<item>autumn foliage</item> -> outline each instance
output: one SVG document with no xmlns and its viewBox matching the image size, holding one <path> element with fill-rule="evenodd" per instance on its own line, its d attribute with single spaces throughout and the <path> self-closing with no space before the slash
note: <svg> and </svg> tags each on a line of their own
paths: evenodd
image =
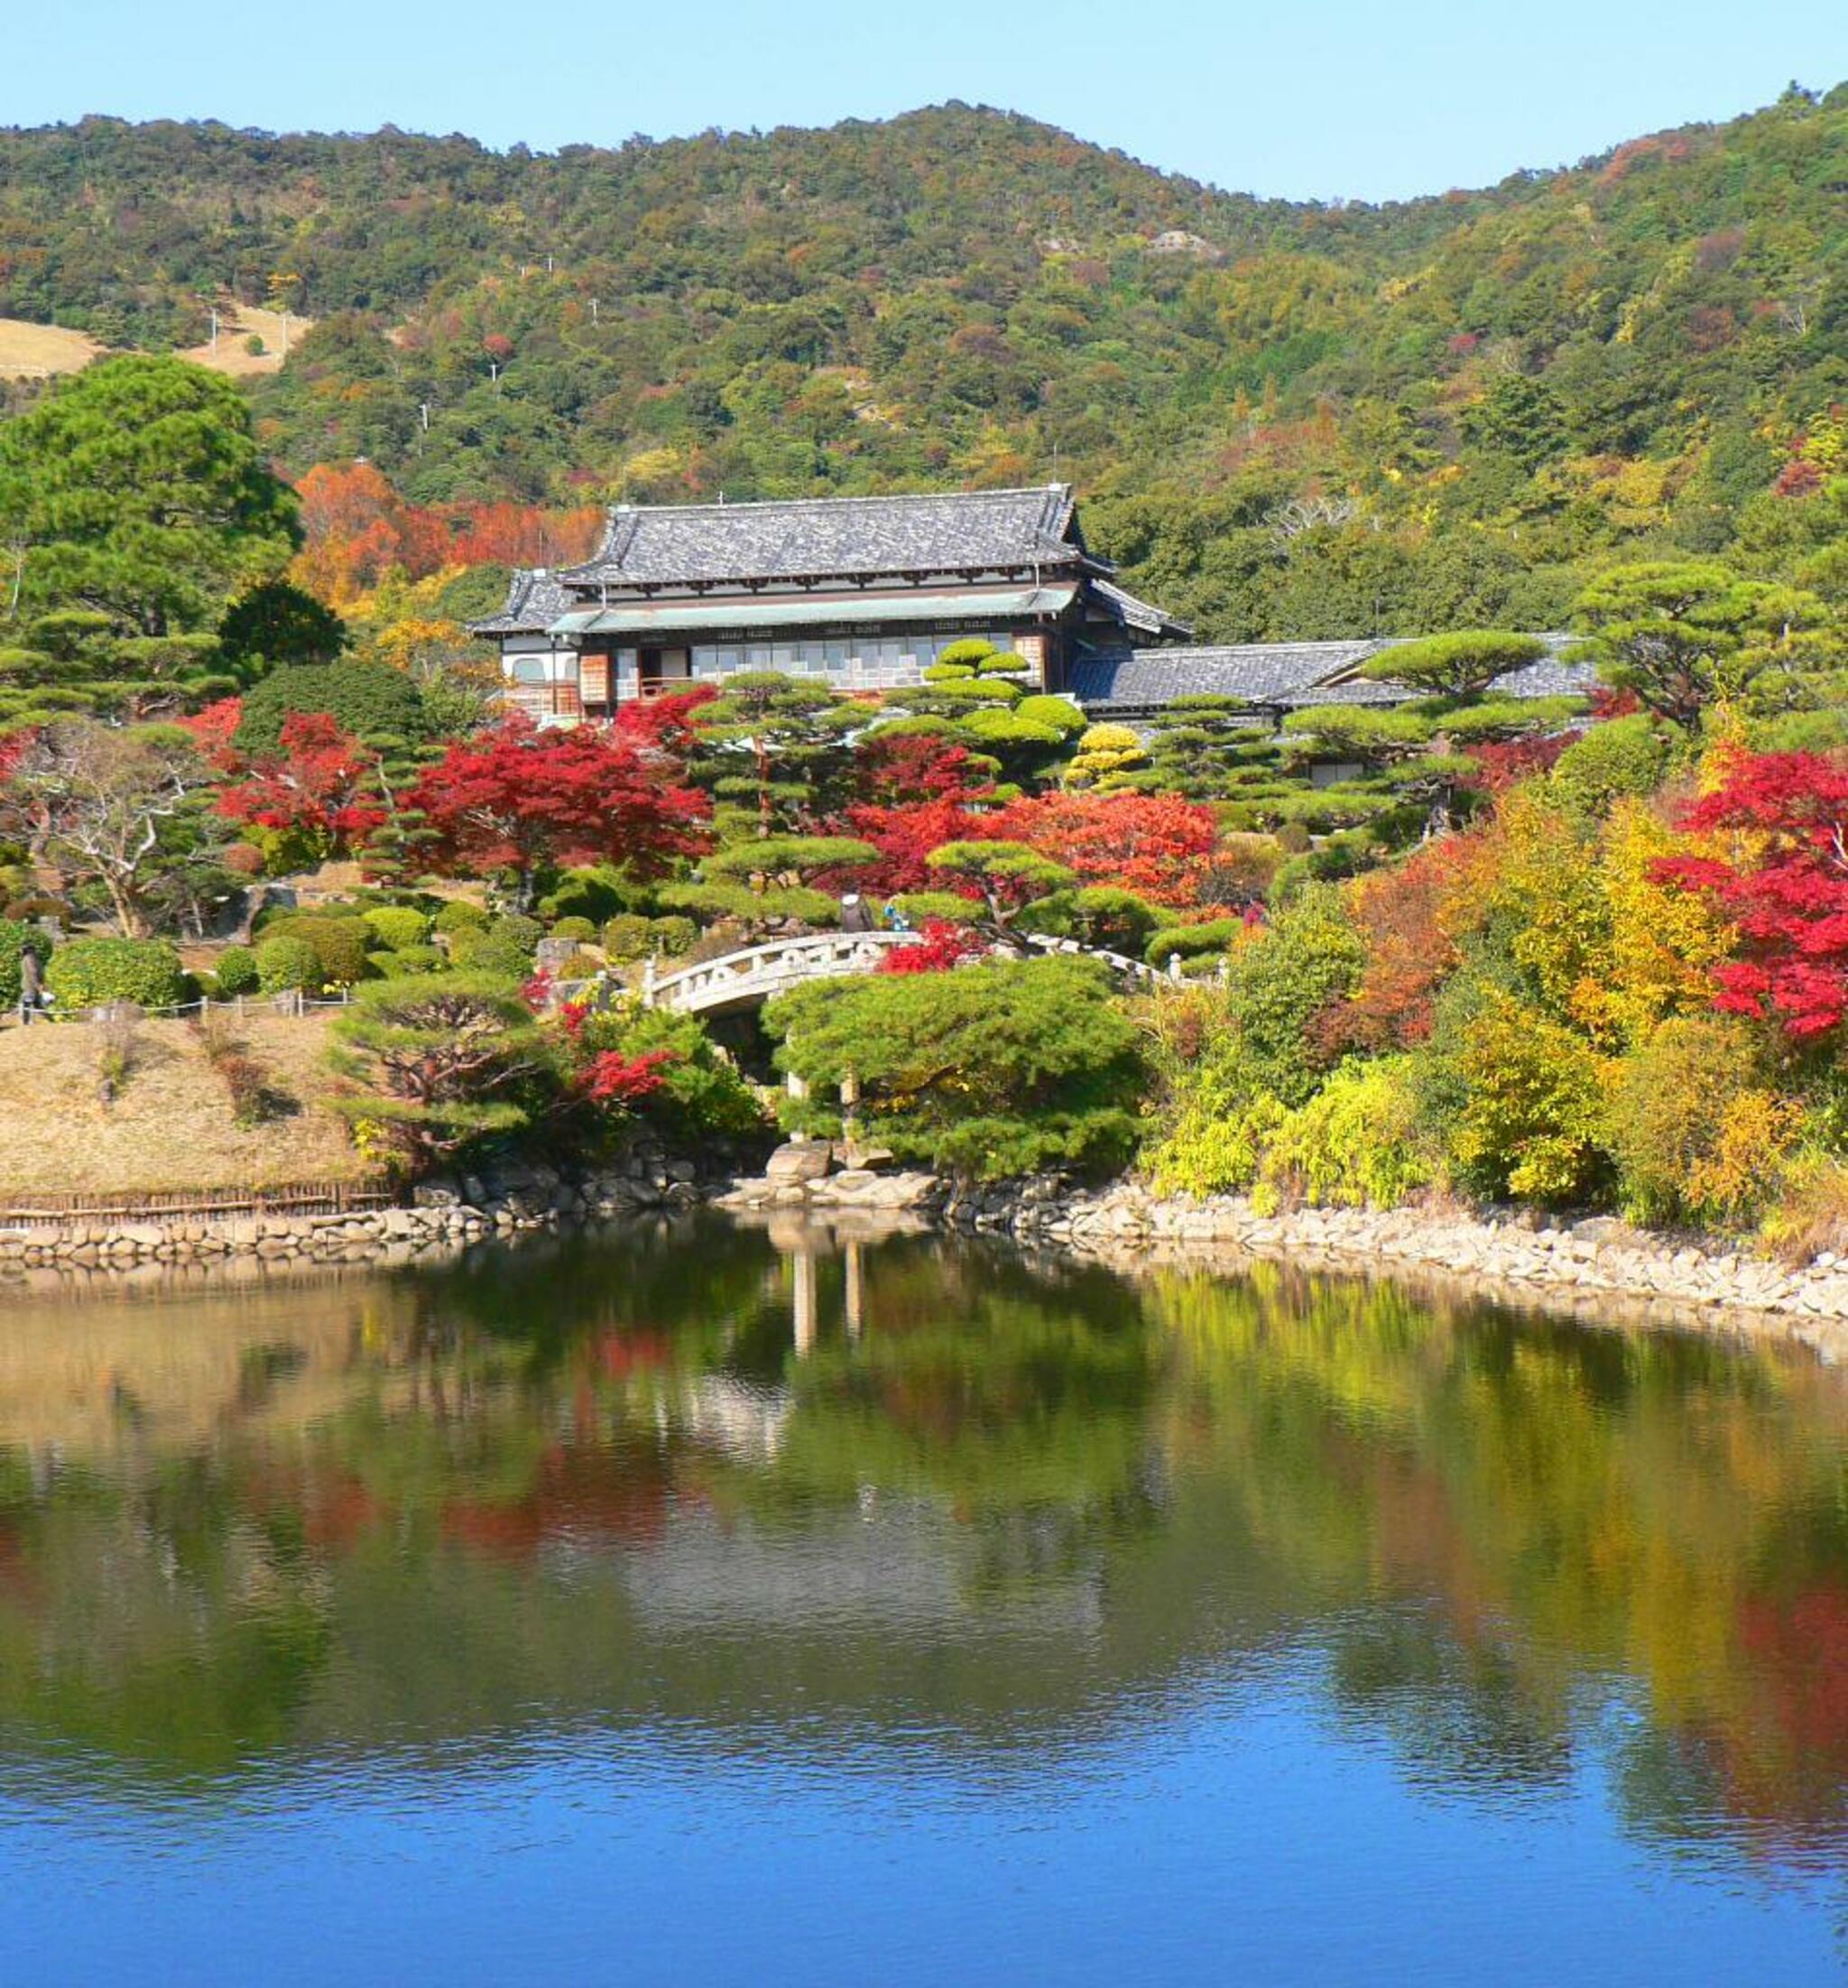
<svg viewBox="0 0 1848 1988">
<path fill-rule="evenodd" d="M 389 818 L 379 787 L 378 758 L 324 713 L 297 713 L 283 720 L 281 754 L 254 763 L 244 779 L 221 790 L 217 803 L 219 814 L 237 824 L 302 832 L 331 852 L 355 847 Z"/>
<path fill-rule="evenodd" d="M 1084 884 L 1111 884 L 1132 892 L 1160 906 L 1187 907 L 1194 902 L 1216 843 L 1216 823 L 1211 809 L 1171 795 L 1051 793 L 1015 801 L 989 818 L 982 833 L 990 837 L 1018 841 L 1068 866 Z"/>
<path fill-rule="evenodd" d="M 423 775 L 408 803 L 426 818 L 431 834 L 430 860 L 439 872 L 476 876 L 508 872 L 523 903 L 535 879 L 545 869 L 606 861 L 641 880 L 663 875 L 676 858 L 696 855 L 702 847 L 708 805 L 702 793 L 677 783 L 678 768 L 671 757 L 617 734 L 589 728 L 538 730 L 524 719 L 512 719 L 490 732 L 453 746 Z"/>
<path fill-rule="evenodd" d="M 1726 854 L 1667 856 L 1656 866 L 1658 878 L 1705 897 L 1723 909 L 1736 930 L 1740 956 L 1715 967 L 1716 1008 L 1775 1022 L 1794 1041 L 1813 1040 L 1839 1028 L 1848 1012 L 1848 764 L 1815 754 L 1739 754 L 1729 758 L 1720 784 L 1682 812 L 1682 828 L 1724 842 Z"/>
<path fill-rule="evenodd" d="M 903 975 L 947 970 L 981 956 L 986 948 L 983 938 L 968 928 L 942 919 L 927 919 L 915 942 L 890 949 L 882 956 L 876 971 L 885 975 Z"/>
<path fill-rule="evenodd" d="M 409 503 L 377 468 L 365 462 L 319 464 L 305 473 L 297 487 L 306 542 L 291 570 L 297 584 L 337 607 L 349 605 L 394 569 L 415 580 L 450 567 L 473 565 L 546 566 L 575 563 L 590 556 L 602 528 L 603 512 L 592 506 L 558 512 L 506 501 L 430 508 Z"/>
</svg>

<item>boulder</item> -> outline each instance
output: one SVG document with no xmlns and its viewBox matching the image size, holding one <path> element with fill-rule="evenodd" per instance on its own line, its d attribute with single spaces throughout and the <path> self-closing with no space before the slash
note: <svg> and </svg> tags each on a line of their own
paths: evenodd
<svg viewBox="0 0 1848 1988">
<path fill-rule="evenodd" d="M 831 1143 L 825 1141 L 793 1141 L 783 1145 L 772 1153 L 765 1166 L 764 1178 L 779 1186 L 823 1179 L 828 1174 L 834 1160 Z"/>
</svg>

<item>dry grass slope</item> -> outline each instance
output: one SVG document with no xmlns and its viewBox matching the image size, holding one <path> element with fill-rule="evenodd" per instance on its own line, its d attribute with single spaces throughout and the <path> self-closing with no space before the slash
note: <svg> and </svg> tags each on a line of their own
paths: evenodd
<svg viewBox="0 0 1848 1988">
<path fill-rule="evenodd" d="M 41 378 L 80 370 L 101 348 L 83 332 L 0 317 L 0 378 Z"/>
<path fill-rule="evenodd" d="M 221 326 L 216 352 L 208 343 L 178 355 L 189 361 L 236 378 L 277 373 L 284 364 L 285 346 L 293 347 L 311 327 L 312 320 L 291 313 L 285 327 L 281 314 L 250 305 L 221 305 Z M 79 371 L 104 349 L 83 332 L 0 317 L 0 379 L 42 378 Z M 263 339 L 265 350 L 258 356 L 246 351 L 246 342 L 253 333 Z"/>
<path fill-rule="evenodd" d="M 101 1037 L 95 1028 L 74 1024 L 0 1031 L 0 1197 L 79 1192 L 119 1194 L 365 1179 L 369 1170 L 352 1148 L 343 1123 L 316 1102 L 327 1085 L 322 1068 L 328 1021 L 253 1017 L 236 1031 L 286 1107 L 262 1125 L 240 1126 L 234 1118 L 226 1087 L 207 1062 L 195 1030 L 178 1021 L 144 1023 L 131 1078 L 115 1103 L 103 1102 L 99 1069 Z"/>
</svg>

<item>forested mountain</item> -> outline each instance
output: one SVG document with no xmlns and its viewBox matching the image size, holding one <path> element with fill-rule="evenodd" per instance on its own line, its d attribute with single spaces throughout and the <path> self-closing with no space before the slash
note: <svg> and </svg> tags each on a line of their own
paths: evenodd
<svg viewBox="0 0 1848 1988">
<path fill-rule="evenodd" d="M 316 321 L 277 376 L 250 382 L 263 441 L 291 472 L 363 455 L 417 502 L 668 500 L 1075 478 L 1094 539 L 1146 587 L 1218 638 L 1333 635 L 1491 622 L 1557 624 L 1589 573 L 1613 559 L 1702 552 L 1842 591 L 1827 550 L 1842 534 L 1848 429 L 1848 85 L 1820 97 L 1800 91 L 1739 121 L 1640 139 L 1568 171 L 1517 175 L 1492 190 L 1381 207 L 1263 202 L 1167 176 L 1023 118 L 951 105 L 880 124 L 502 155 L 455 136 L 273 137 L 217 126 L 117 123 L 0 134 L 0 314 L 76 327 L 111 345 L 189 346 L 214 295 L 283 306 Z"/>
</svg>

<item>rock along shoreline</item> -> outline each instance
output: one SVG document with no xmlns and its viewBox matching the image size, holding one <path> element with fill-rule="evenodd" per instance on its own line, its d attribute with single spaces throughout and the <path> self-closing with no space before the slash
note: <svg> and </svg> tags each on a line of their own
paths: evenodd
<svg viewBox="0 0 1848 1988">
<path fill-rule="evenodd" d="M 76 1222 L 0 1231 L 0 1281 L 81 1285 L 94 1279 L 151 1281 L 237 1262 L 259 1271 L 441 1261 L 493 1238 L 714 1207 L 746 1219 L 779 1217 L 863 1231 L 937 1228 L 1011 1237 L 1027 1249 L 1098 1260 L 1126 1272 L 1169 1266 L 1231 1275 L 1261 1260 L 1341 1274 L 1382 1275 L 1415 1286 L 1569 1313 L 1589 1323 L 1656 1325 L 1800 1341 L 1830 1361 L 1848 1360 L 1848 1257 L 1825 1253 L 1801 1267 L 1638 1229 L 1609 1216 L 1557 1223 L 1529 1210 L 1472 1212 L 1437 1206 L 1383 1210 L 1307 1207 L 1262 1214 L 1243 1197 L 1165 1198 L 1130 1180 L 1091 1190 L 1045 1178 L 967 1190 L 929 1173 L 835 1166 L 832 1151 L 819 1142 L 791 1142 L 772 1154 L 763 1175 L 743 1177 L 646 1146 L 591 1175 L 518 1164 L 418 1187 L 406 1205 L 341 1213 Z"/>
</svg>

